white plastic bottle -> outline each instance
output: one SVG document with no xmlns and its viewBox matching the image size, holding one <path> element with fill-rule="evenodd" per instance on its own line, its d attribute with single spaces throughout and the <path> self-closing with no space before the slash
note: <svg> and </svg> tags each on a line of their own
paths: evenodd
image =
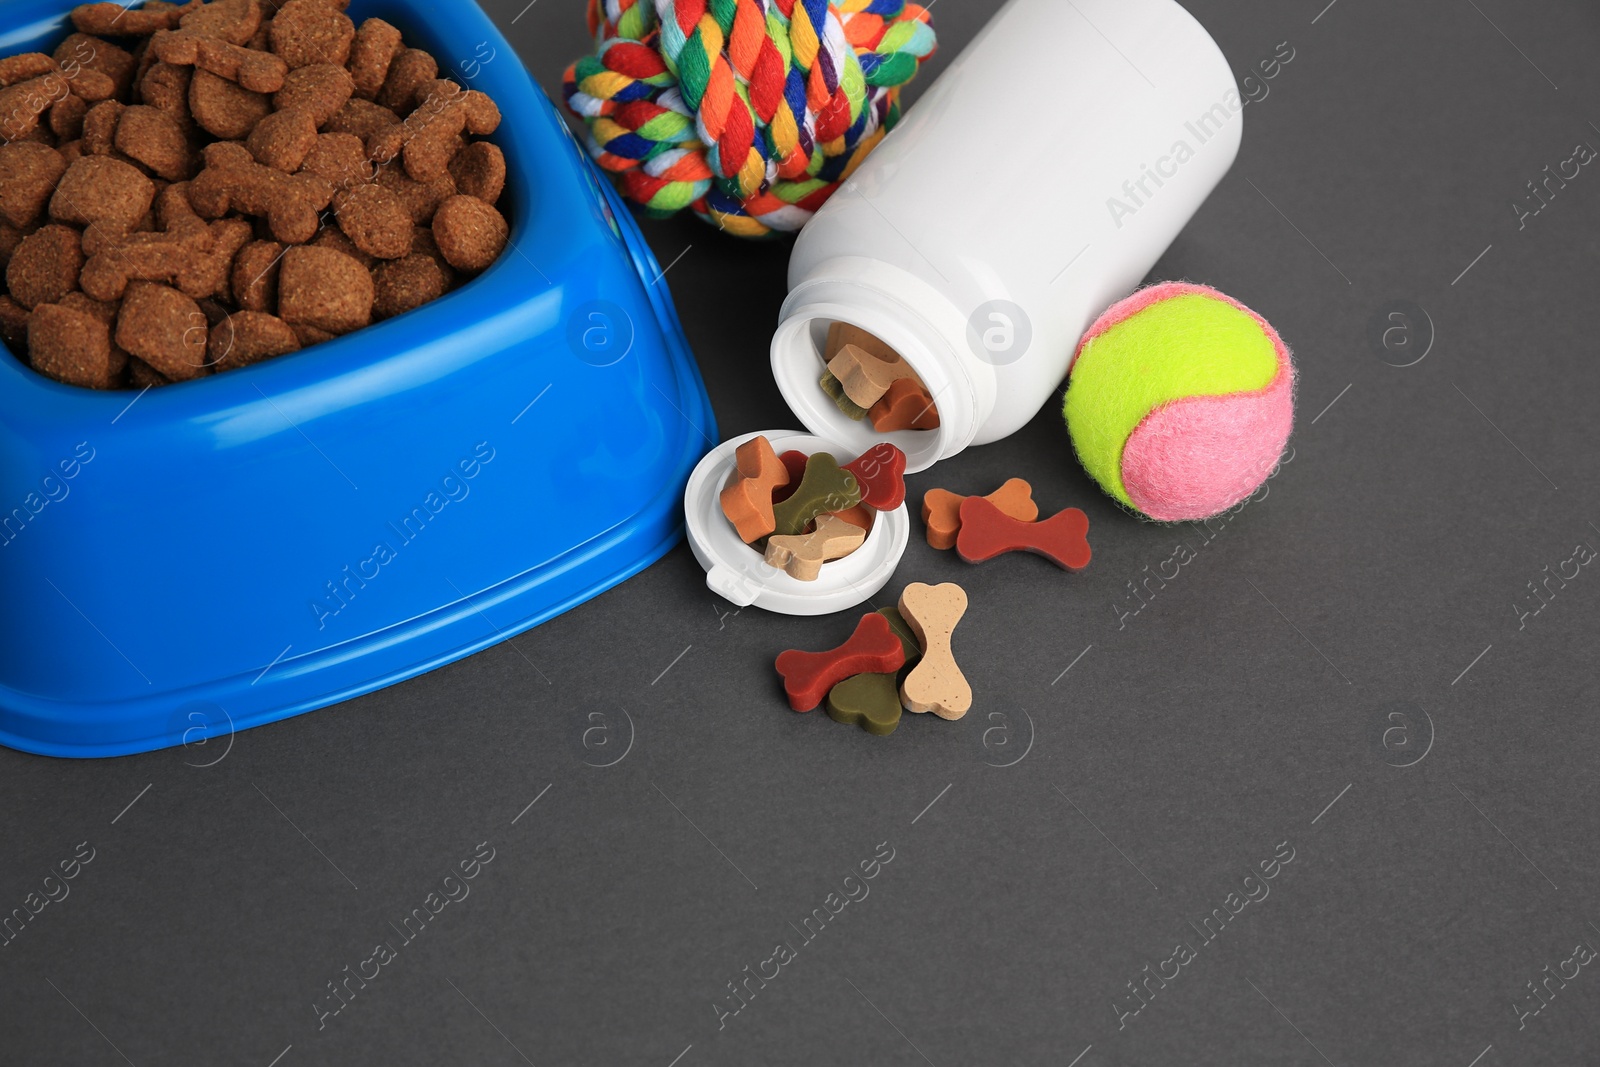
<svg viewBox="0 0 1600 1067">
<path fill-rule="evenodd" d="M 1201 26 L 1173 0 L 1010 0 L 801 233 L 791 257 L 789 296 L 770 352 L 777 383 L 807 433 L 779 428 L 765 433 L 776 450 L 829 451 L 843 463 L 886 438 L 905 450 L 911 472 L 1019 429 L 1056 393 L 1080 337 L 1096 315 L 1136 286 L 1229 169 L 1240 145 L 1243 104 L 1223 55 Z M 867 601 L 889 582 L 911 538 L 906 506 L 879 514 L 861 549 L 825 566 L 817 581 L 801 581 L 766 564 L 758 551 L 742 542 L 721 512 L 718 495 L 734 470 L 736 449 L 750 434 L 718 446 L 700 462 L 685 491 L 688 539 L 713 591 L 733 603 L 804 616 L 837 612 Z M 820 387 L 826 331 L 838 320 L 867 329 L 901 353 L 933 394 L 941 427 L 883 435 L 843 414 Z"/>
<path fill-rule="evenodd" d="M 1228 64 L 1209 34 L 1175 0 L 1010 0 L 800 234 L 789 265 L 790 293 L 770 349 L 775 377 L 790 407 L 809 430 L 855 455 L 884 437 L 844 416 L 820 388 L 821 346 L 832 321 L 846 320 L 879 336 L 904 356 L 934 395 L 941 428 L 893 434 L 915 472 L 973 445 L 995 441 L 1018 430 L 1057 392 L 1081 334 L 1102 310 L 1135 288 L 1232 165 L 1241 139 L 1243 104 Z"/>
</svg>

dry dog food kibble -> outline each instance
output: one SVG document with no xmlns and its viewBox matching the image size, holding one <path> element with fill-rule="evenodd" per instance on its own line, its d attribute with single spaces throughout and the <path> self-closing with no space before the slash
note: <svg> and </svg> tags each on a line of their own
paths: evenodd
<svg viewBox="0 0 1600 1067">
<path fill-rule="evenodd" d="M 487 140 L 503 120 L 492 98 L 443 77 L 433 55 L 406 45 L 398 28 L 378 18 L 352 22 L 345 0 L 150 0 L 140 5 L 85 3 L 71 11 L 72 32 L 52 52 L 0 57 L 0 339 L 38 373 L 90 389 L 142 388 L 203 377 L 287 354 L 420 307 L 488 268 L 507 248 L 511 227 L 497 206 L 508 180 L 505 155 Z"/>
</svg>

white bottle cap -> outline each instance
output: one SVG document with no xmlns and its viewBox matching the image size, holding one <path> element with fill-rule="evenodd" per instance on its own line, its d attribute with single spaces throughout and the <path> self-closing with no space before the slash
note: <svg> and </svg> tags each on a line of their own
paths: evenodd
<svg viewBox="0 0 1600 1067">
<path fill-rule="evenodd" d="M 720 494 L 735 469 L 735 451 L 741 444 L 764 435 L 777 453 L 798 449 L 808 455 L 827 451 L 843 464 L 854 460 L 857 453 L 799 431 L 770 431 L 764 434 L 751 433 L 725 442 L 706 455 L 692 473 L 684 497 L 688 539 L 695 556 L 707 573 L 708 587 L 740 607 L 752 605 L 783 614 L 804 616 L 828 614 L 848 609 L 868 600 L 889 582 L 909 543 L 910 521 L 904 504 L 892 511 L 878 513 L 863 545 L 849 556 L 823 564 L 817 581 L 801 581 L 767 564 L 761 554 L 743 542 L 721 509 Z"/>
</svg>

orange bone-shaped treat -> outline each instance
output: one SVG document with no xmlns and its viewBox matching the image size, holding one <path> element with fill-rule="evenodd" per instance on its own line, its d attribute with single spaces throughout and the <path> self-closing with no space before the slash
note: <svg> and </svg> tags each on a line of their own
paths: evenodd
<svg viewBox="0 0 1600 1067">
<path fill-rule="evenodd" d="M 937 429 L 941 423 L 932 397 L 919 379 L 901 378 L 893 382 L 880 400 L 870 407 L 868 416 L 877 432 L 884 433 L 906 430 L 926 430 Z"/>
<path fill-rule="evenodd" d="M 772 499 L 774 487 L 787 484 L 790 476 L 765 436 L 758 436 L 740 445 L 735 452 L 736 469 L 728 485 L 723 489 L 719 499 L 723 511 L 742 539 L 748 544 L 773 533 L 776 528 Z"/>
<path fill-rule="evenodd" d="M 932 489 L 925 494 L 922 506 L 922 515 L 928 544 L 935 549 L 944 550 L 955 547 L 961 526 L 960 507 L 967 497 L 942 489 Z M 1021 522 L 1032 522 L 1037 518 L 1038 508 L 1032 497 L 1032 486 L 1022 478 L 1010 478 L 998 489 L 985 497 L 1005 514 Z"/>
<path fill-rule="evenodd" d="M 244 145 L 218 141 L 207 147 L 204 154 L 206 166 L 190 185 L 189 200 L 202 217 L 219 218 L 232 209 L 251 216 L 265 217 L 275 239 L 290 244 L 302 244 L 314 237 L 320 225 L 320 212 L 329 206 L 335 192 L 331 184 L 313 175 L 301 174 L 290 175 L 258 163 Z"/>
<path fill-rule="evenodd" d="M 818 522 L 829 516 L 836 518 L 859 528 L 864 532 L 870 532 L 875 522 L 877 510 L 864 503 L 846 509 L 829 513 L 825 516 L 819 516 Z"/>
<path fill-rule="evenodd" d="M 850 323 L 835 321 L 830 325 L 824 348 L 824 362 L 829 361 L 847 345 L 853 345 L 866 351 L 881 360 L 891 363 L 898 362 L 901 358 L 898 352 L 883 342 L 875 335 Z"/>
<path fill-rule="evenodd" d="M 961 587 L 952 583 L 931 586 L 914 582 L 902 592 L 898 607 L 923 649 L 922 658 L 900 686 L 903 706 L 914 713 L 931 713 L 948 720 L 960 719 L 970 709 L 972 701 L 971 687 L 955 661 L 951 647 L 952 633 L 968 607 L 968 597 Z"/>
<path fill-rule="evenodd" d="M 960 509 L 961 526 L 956 545 L 958 553 L 968 563 L 982 562 L 1010 552 L 1027 551 L 1043 556 L 1064 569 L 1079 571 L 1088 566 L 1092 553 L 1087 537 L 1090 522 L 1080 509 L 1068 508 L 1041 522 L 1023 522 L 1006 515 L 988 499 L 972 497 L 964 501 Z"/>
<path fill-rule="evenodd" d="M 887 673 L 896 671 L 905 663 L 905 650 L 885 617 L 875 612 L 862 617 L 849 641 L 834 649 L 817 653 L 789 649 L 778 656 L 775 665 L 793 710 L 806 713 L 817 707 L 832 687 L 847 678 L 866 673 Z"/>
<path fill-rule="evenodd" d="M 427 182 L 448 176 L 450 163 L 459 148 L 459 138 L 464 131 L 480 136 L 494 133 L 502 119 L 498 108 L 488 96 L 476 90 L 465 90 L 448 79 L 436 79 L 425 83 L 416 90 L 418 105 L 402 124 L 378 132 L 368 142 L 368 157 L 379 163 L 389 162 L 402 153 L 405 171 L 414 181 Z"/>
<path fill-rule="evenodd" d="M 824 515 L 819 518 L 813 533 L 788 536 L 774 535 L 768 539 L 765 560 L 768 565 L 785 570 L 791 577 L 801 581 L 815 581 L 820 575 L 822 564 L 849 555 L 862 545 L 866 536 L 866 530 L 834 515 Z"/>
</svg>

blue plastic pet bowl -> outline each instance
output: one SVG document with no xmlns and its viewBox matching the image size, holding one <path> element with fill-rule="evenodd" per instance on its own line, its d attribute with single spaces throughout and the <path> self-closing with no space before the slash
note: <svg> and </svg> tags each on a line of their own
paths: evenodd
<svg viewBox="0 0 1600 1067">
<path fill-rule="evenodd" d="M 442 72 L 493 97 L 505 118 L 495 137 L 510 171 L 502 206 L 511 224 L 511 246 L 487 272 L 436 302 L 342 338 L 243 370 L 145 392 L 96 392 L 51 382 L 9 357 L 0 358 L 0 596 L 6 620 L 0 643 L 0 744 L 53 756 L 105 757 L 194 742 L 321 707 L 403 680 L 502 641 L 590 598 L 659 559 L 682 534 L 681 496 L 690 471 L 716 435 L 708 400 L 655 261 L 633 223 L 494 25 L 471 0 L 354 0 L 350 17 L 381 16 L 439 59 Z M 69 32 L 66 2 L 0 0 L 0 55 L 51 49 Z"/>
</svg>

